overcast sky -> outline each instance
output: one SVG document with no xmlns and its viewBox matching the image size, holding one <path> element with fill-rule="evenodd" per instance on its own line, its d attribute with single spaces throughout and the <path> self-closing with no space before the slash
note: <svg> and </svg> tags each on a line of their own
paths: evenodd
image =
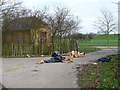
<svg viewBox="0 0 120 90">
<path fill-rule="evenodd" d="M 101 9 L 105 8 L 111 12 L 112 12 L 114 16 L 116 19 L 117 21 L 118 13 L 118 8 L 117 4 L 115 4 L 112 2 L 118 3 L 118 1 L 120 1 L 120 0 L 21 0 L 23 2 L 23 6 L 25 6 L 27 8 L 40 10 L 45 6 L 50 8 L 48 9 L 52 12 L 55 6 L 64 7 L 66 7 L 71 10 L 71 14 L 76 15 L 74 16 L 79 16 L 79 18 L 80 18 L 82 22 L 81 21 L 81 26 L 84 28 L 79 31 L 82 33 L 89 33 L 91 32 L 96 33 L 98 30 L 93 26 L 94 22 L 95 20 L 96 22 L 97 17 L 100 16 L 101 13 L 100 12 Z"/>
</svg>

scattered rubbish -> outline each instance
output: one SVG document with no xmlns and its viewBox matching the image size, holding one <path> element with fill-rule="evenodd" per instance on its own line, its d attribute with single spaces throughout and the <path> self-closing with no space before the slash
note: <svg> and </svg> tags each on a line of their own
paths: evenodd
<svg viewBox="0 0 120 90">
<path fill-rule="evenodd" d="M 37 64 L 51 63 L 60 62 L 66 63 L 70 63 L 74 62 L 73 57 L 77 58 L 78 57 L 84 57 L 86 54 L 83 52 L 72 51 L 68 53 L 66 53 L 64 57 L 60 55 L 61 54 L 57 51 L 54 51 L 52 54 L 50 59 L 48 60 L 42 60 L 37 62 Z"/>
<path fill-rule="evenodd" d="M 82 57 L 86 56 L 86 53 L 85 53 L 81 51 L 81 52 L 76 51 L 72 51 L 68 53 L 65 55 L 77 58 L 78 57 Z"/>
<path fill-rule="evenodd" d="M 69 56 L 66 56 L 64 61 L 62 62 L 70 63 L 74 62 L 73 57 Z"/>
<path fill-rule="evenodd" d="M 46 55 L 41 55 L 41 57 L 44 57 Z"/>
<path fill-rule="evenodd" d="M 37 64 L 44 64 L 45 63 L 44 60 L 40 60 L 42 61 L 38 61 Z"/>
<path fill-rule="evenodd" d="M 102 57 L 100 58 L 96 61 L 104 62 L 108 62 L 112 59 L 107 57 L 106 57 Z"/>
<path fill-rule="evenodd" d="M 72 63 L 72 61 L 66 61 L 66 63 Z"/>
<path fill-rule="evenodd" d="M 33 70 L 33 72 L 38 72 L 40 70 Z"/>
<path fill-rule="evenodd" d="M 64 56 L 66 57 L 61 56 L 59 52 L 58 51 L 54 51 L 56 52 L 53 52 L 50 59 L 48 60 L 42 60 L 37 62 L 37 64 L 51 63 L 59 62 L 68 63 L 72 63 L 74 61 L 72 56 Z"/>
<path fill-rule="evenodd" d="M 51 56 L 53 57 L 48 60 L 43 61 L 46 63 L 50 63 L 61 62 L 66 59 L 64 58 L 66 57 L 62 57 L 58 51 L 54 51 L 56 52 L 53 52 Z"/>
<path fill-rule="evenodd" d="M 42 60 L 36 63 L 38 64 L 51 63 L 60 62 L 64 62 L 62 61 L 66 59 L 66 58 L 61 56 L 59 52 L 58 51 L 54 51 L 56 52 L 53 52 L 50 59 L 48 60 Z"/>
<path fill-rule="evenodd" d="M 97 63 L 92 63 L 95 65 L 97 65 Z"/>
<path fill-rule="evenodd" d="M 28 54 L 25 56 L 30 57 L 30 55 Z"/>
</svg>

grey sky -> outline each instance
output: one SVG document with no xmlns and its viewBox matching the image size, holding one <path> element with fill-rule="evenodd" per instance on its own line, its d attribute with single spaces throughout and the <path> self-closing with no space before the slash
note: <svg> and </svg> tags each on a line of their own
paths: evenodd
<svg viewBox="0 0 120 90">
<path fill-rule="evenodd" d="M 117 4 L 111 3 L 113 2 L 118 3 L 119 0 L 20 0 L 23 1 L 23 6 L 27 7 L 25 8 L 36 9 L 40 10 L 45 6 L 49 7 L 50 12 L 52 13 L 53 9 L 54 11 L 54 6 L 57 6 L 66 7 L 71 10 L 71 14 L 78 16 L 79 16 L 79 17 L 81 20 L 82 21 L 81 24 L 83 28 L 83 29 L 80 30 L 81 33 L 88 33 L 92 32 L 96 33 L 98 30 L 94 28 L 94 26 L 92 25 L 98 16 L 100 16 L 100 10 L 104 8 L 105 8 L 111 12 L 112 12 L 114 16 L 116 19 L 117 20 L 118 15 L 117 10 L 118 12 L 118 8 Z"/>
</svg>

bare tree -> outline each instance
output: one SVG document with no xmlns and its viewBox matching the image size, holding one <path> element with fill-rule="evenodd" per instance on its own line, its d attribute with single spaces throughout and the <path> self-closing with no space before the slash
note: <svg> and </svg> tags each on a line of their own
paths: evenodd
<svg viewBox="0 0 120 90">
<path fill-rule="evenodd" d="M 70 14 L 70 10 L 67 8 L 62 8 L 56 7 L 54 12 L 55 13 L 48 16 L 47 17 L 47 22 L 51 28 L 52 32 L 52 34 L 51 32 L 52 37 L 53 51 L 54 49 L 54 44 L 57 43 L 58 43 L 59 46 L 58 47 L 60 51 L 63 43 L 62 42 L 64 36 L 68 34 L 72 34 L 71 33 L 76 31 L 78 30 L 80 26 L 79 27 L 80 21 L 80 19 L 79 18 L 74 16 Z M 58 42 L 54 42 L 56 41 L 56 37 Z"/>
<path fill-rule="evenodd" d="M 10 12 L 14 11 L 15 9 L 19 9 L 18 8 L 21 4 L 23 2 L 14 2 L 10 0 L 1 0 L 0 3 L 0 15 L 5 16 Z M 1 18 L 1 17 L 0 16 L 0 18 Z"/>
<path fill-rule="evenodd" d="M 117 26 L 116 22 L 112 14 L 112 13 L 107 10 L 101 10 L 101 15 L 102 13 L 101 18 L 100 16 L 96 22 L 95 22 L 94 26 L 96 26 L 100 31 L 99 32 L 106 34 L 110 34 L 112 32 L 116 30 L 116 26 Z"/>
<path fill-rule="evenodd" d="M 101 10 L 101 15 L 102 13 L 101 18 L 100 16 L 96 22 L 95 22 L 94 26 L 98 28 L 99 29 L 99 33 L 102 33 L 107 35 L 107 43 L 109 43 L 109 34 L 114 31 L 116 30 L 117 26 L 116 22 L 111 12 L 105 9 L 106 10 Z"/>
<path fill-rule="evenodd" d="M 35 16 L 43 21 L 46 21 L 46 18 L 48 15 L 47 11 L 48 13 L 48 8 L 46 6 L 41 10 L 35 10 L 32 12 L 32 16 Z"/>
<path fill-rule="evenodd" d="M 101 10 L 101 12 L 102 16 L 98 18 L 99 19 L 95 22 L 94 26 L 95 24 L 95 28 L 96 26 L 99 30 L 99 33 L 102 33 L 107 35 L 106 40 L 107 40 L 107 44 L 106 44 L 110 49 L 109 44 L 109 35 L 110 33 L 115 31 L 117 27 L 116 21 L 115 20 L 111 12 L 105 9 L 106 10 Z"/>
<path fill-rule="evenodd" d="M 18 9 L 18 7 L 20 7 L 22 2 L 14 2 L 11 0 L 0 0 L 0 27 L 2 27 L 2 24 L 3 18 L 7 16 L 7 15 L 11 15 L 9 14 L 13 12 L 13 11 Z"/>
</svg>

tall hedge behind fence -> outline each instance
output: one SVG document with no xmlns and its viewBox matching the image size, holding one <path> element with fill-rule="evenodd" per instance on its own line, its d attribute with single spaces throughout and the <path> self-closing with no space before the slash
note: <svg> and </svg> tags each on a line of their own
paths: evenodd
<svg viewBox="0 0 120 90">
<path fill-rule="evenodd" d="M 29 55 L 30 56 L 34 56 L 32 57 L 36 56 L 47 55 L 51 55 L 52 52 L 56 50 L 60 52 L 61 53 L 68 52 L 72 50 L 76 50 L 78 49 L 77 47 L 76 40 L 72 39 L 64 38 L 60 40 L 61 39 L 55 38 L 54 40 L 54 44 L 52 42 L 46 43 L 44 43 L 44 41 L 41 42 L 37 45 L 35 45 L 31 40 L 33 39 L 28 35 L 30 35 L 29 32 L 25 32 L 28 34 L 24 34 L 19 32 L 14 32 L 12 33 L 11 31 L 11 34 L 5 34 L 9 32 L 3 32 L 2 41 L 2 56 L 5 57 L 25 57 Z M 21 34 L 22 38 L 20 36 Z M 54 49 L 53 46 L 53 44 L 54 45 Z M 8 36 L 9 35 L 11 36 Z"/>
</svg>

